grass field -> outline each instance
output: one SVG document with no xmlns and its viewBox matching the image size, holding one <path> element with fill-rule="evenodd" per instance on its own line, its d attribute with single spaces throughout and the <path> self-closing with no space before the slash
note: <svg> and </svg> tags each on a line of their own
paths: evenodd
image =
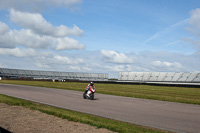
<svg viewBox="0 0 200 133">
<path fill-rule="evenodd" d="M 165 101 L 175 102 L 192 104 L 196 104 L 200 105 L 200 88 L 196 88 L 178 87 L 155 86 L 145 85 L 136 85 L 116 84 L 109 84 L 95 83 L 96 88 L 96 92 L 99 93 L 113 95 L 131 97 L 141 98 L 145 99 L 149 99 Z M 87 83 L 72 82 L 57 82 L 37 81 L 31 81 L 11 80 L 2 80 L 0 83 L 16 84 L 34 86 L 46 87 L 51 88 L 64 89 L 80 91 L 84 91 L 84 90 L 87 85 Z"/>
<path fill-rule="evenodd" d="M 164 131 L 152 128 L 145 127 L 143 126 L 135 125 L 124 122 L 122 122 L 114 120 L 104 118 L 92 115 L 90 115 L 78 112 L 68 110 L 50 106 L 45 105 L 31 102 L 16 98 L 11 97 L 4 95 L 0 95 L 0 103 L 5 103 L 10 105 L 21 106 L 32 109 L 33 110 L 38 110 L 44 113 L 45 113 L 59 117 L 63 119 L 68 119 L 66 120 L 72 121 L 79 122 L 91 125 L 91 126 L 95 126 L 98 128 L 106 128 L 113 131 L 123 133 L 132 133 L 130 132 L 139 133 L 162 133 L 167 132 L 169 131 Z"/>
</svg>

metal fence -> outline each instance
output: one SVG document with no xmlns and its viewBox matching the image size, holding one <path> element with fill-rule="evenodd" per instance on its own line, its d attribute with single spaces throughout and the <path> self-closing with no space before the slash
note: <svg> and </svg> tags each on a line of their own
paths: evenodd
<svg viewBox="0 0 200 133">
<path fill-rule="evenodd" d="M 14 69 L 0 68 L 0 77 L 20 78 L 24 78 L 39 79 L 52 79 L 61 80 L 65 79 L 72 80 L 76 80 L 93 81 L 107 81 L 108 79 L 108 74 L 102 73 L 87 73 L 65 72 L 47 71 L 28 70 Z"/>
<path fill-rule="evenodd" d="M 196 73 L 182 72 L 119 72 L 119 79 L 117 80 L 124 81 L 132 81 L 149 82 L 177 82 L 194 83 L 200 83 L 200 73 Z"/>
</svg>

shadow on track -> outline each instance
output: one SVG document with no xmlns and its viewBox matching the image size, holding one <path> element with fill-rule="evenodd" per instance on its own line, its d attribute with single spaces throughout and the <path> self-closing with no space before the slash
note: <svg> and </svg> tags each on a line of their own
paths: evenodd
<svg viewBox="0 0 200 133">
<path fill-rule="evenodd" d="M 99 100 L 99 98 L 94 98 L 93 100 L 86 98 L 88 99 L 83 99 L 86 100 L 91 100 L 92 101 Z"/>
<path fill-rule="evenodd" d="M 13 133 L 1 127 L 0 128 L 0 133 Z"/>
</svg>

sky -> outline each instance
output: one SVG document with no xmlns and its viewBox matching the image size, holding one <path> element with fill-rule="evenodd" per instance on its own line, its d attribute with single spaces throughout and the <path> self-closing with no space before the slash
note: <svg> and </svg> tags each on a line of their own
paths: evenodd
<svg viewBox="0 0 200 133">
<path fill-rule="evenodd" d="M 200 72 L 200 0 L 106 0 L 30 0 L 0 0 L 0 68 L 5 68 L 54 71 L 69 72 L 104 73 L 108 73 L 110 78 L 117 78 L 120 71 L 142 72 Z"/>
</svg>

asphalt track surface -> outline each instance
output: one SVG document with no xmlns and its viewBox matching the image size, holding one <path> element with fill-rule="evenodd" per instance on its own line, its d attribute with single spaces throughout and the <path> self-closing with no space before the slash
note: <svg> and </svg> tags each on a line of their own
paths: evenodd
<svg viewBox="0 0 200 133">
<path fill-rule="evenodd" d="M 38 87 L 27 86 L 6 84 L 0 84 L 0 94 L 3 94 L 32 101 L 50 105 L 63 108 L 95 115 L 136 124 L 157 128 L 182 133 L 182 132 L 193 133 L 200 133 L 200 105 L 195 105 L 178 103 L 159 101 L 125 97 L 106 95 L 95 93 L 95 100 L 91 100 L 83 99 L 83 92 L 57 89 Z"/>
</svg>

